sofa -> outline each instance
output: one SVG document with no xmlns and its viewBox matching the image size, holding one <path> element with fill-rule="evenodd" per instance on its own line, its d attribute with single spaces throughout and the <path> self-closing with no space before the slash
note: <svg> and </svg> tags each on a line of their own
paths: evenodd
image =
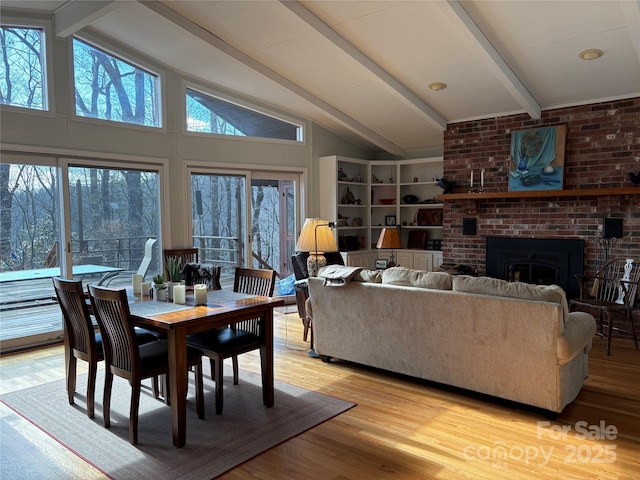
<svg viewBox="0 0 640 480">
<path fill-rule="evenodd" d="M 558 413 L 577 396 L 588 373 L 588 354 L 596 328 L 594 316 L 583 312 L 569 312 L 565 293 L 559 285 L 544 286 L 441 272 L 426 272 L 396 266 L 380 272 L 350 267 L 330 266 L 321 269 L 318 277 L 309 278 L 308 312 L 313 324 L 315 349 L 324 361 L 336 358 L 493 396 Z"/>
</svg>

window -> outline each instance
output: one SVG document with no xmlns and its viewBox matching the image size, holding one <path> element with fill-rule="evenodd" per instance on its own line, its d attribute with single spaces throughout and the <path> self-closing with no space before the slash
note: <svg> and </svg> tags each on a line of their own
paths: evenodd
<svg viewBox="0 0 640 480">
<path fill-rule="evenodd" d="M 187 131 L 238 136 L 244 136 L 297 141 L 302 141 L 302 128 L 298 125 L 261 113 L 195 90 L 187 88 L 186 93 L 186 121 Z"/>
<path fill-rule="evenodd" d="M 115 57 L 76 38 L 73 43 L 73 56 L 76 114 L 80 116 L 133 124 L 156 127 L 161 127 L 161 120 L 159 96 L 159 77 L 121 59 Z"/>
<path fill-rule="evenodd" d="M 44 28 L 31 28 L 12 26 L 1 26 L 0 31 L 0 55 L 3 59 L 2 64 L 3 73 L 0 77 L 0 104 L 42 110 L 48 110 L 46 80 L 46 61 Z"/>
</svg>

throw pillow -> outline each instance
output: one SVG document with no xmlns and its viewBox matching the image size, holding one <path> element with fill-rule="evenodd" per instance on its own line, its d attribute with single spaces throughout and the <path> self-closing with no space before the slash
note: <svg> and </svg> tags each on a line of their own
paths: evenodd
<svg viewBox="0 0 640 480">
<path fill-rule="evenodd" d="M 451 275 L 444 272 L 428 272 L 420 270 L 415 270 L 404 267 L 392 267 L 383 271 L 382 276 L 382 283 L 386 284 L 418 287 L 422 288 L 444 290 L 451 290 L 452 286 Z"/>
</svg>

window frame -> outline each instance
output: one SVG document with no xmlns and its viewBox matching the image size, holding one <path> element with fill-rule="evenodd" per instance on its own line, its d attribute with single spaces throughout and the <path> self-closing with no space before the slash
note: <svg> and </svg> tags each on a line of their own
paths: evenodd
<svg viewBox="0 0 640 480">
<path fill-rule="evenodd" d="M 247 141 L 272 143 L 301 146 L 306 145 L 306 142 L 308 126 L 306 121 L 291 116 L 242 99 L 229 93 L 227 93 L 185 80 L 183 80 L 181 91 L 182 126 L 184 135 L 188 135 L 204 137 L 210 137 Z M 250 136 L 246 135 L 242 136 L 214 133 L 206 132 L 194 132 L 188 130 L 187 121 L 187 109 L 186 105 L 187 93 L 187 89 L 194 90 L 205 95 L 211 96 L 248 110 L 254 111 L 259 114 L 271 117 L 283 122 L 289 123 L 298 127 L 298 140 L 292 140 Z"/>
<path fill-rule="evenodd" d="M 71 117 L 77 121 L 113 126 L 165 133 L 167 129 L 166 106 L 166 73 L 133 52 L 117 45 L 115 41 L 103 37 L 94 33 L 80 32 L 68 37 L 68 60 L 67 64 L 69 75 L 69 98 Z M 160 122 L 160 126 L 145 125 L 78 115 L 76 111 L 75 94 L 75 76 L 74 43 L 75 38 L 88 44 L 92 47 L 125 62 L 133 65 L 149 74 L 156 76 L 158 85 L 157 100 L 158 117 Z"/>
<path fill-rule="evenodd" d="M 43 71 L 45 77 L 43 81 L 43 109 L 37 109 L 14 105 L 0 104 L 0 111 L 4 110 L 19 113 L 33 114 L 51 117 L 55 116 L 55 93 L 53 59 L 53 39 L 52 35 L 53 27 L 51 20 L 39 18 L 32 18 L 3 12 L 0 23 L 1 26 L 8 27 L 43 29 L 44 59 Z"/>
</svg>

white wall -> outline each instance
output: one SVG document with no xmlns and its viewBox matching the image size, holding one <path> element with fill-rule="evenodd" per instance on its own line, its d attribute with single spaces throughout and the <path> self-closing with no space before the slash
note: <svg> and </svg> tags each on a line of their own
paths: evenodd
<svg viewBox="0 0 640 480">
<path fill-rule="evenodd" d="M 54 69 L 53 82 L 55 91 L 53 105 L 55 110 L 51 113 L 31 112 L 21 109 L 1 107 L 0 146 L 3 151 L 15 144 L 23 150 L 76 152 L 90 158 L 93 151 L 100 158 L 105 154 L 152 157 L 167 159 L 171 184 L 169 193 L 171 246 L 189 245 L 187 220 L 181 212 L 188 211 L 189 198 L 182 192 L 187 181 L 185 162 L 194 161 L 229 164 L 234 163 L 256 166 L 283 167 L 284 171 L 305 169 L 309 172 L 307 190 L 307 215 L 314 215 L 318 206 L 317 157 L 333 154 L 362 156 L 366 153 L 323 128 L 307 122 L 305 143 L 246 140 L 236 137 L 183 134 L 183 76 L 158 64 L 157 69 L 164 72 L 165 101 L 163 106 L 165 113 L 165 126 L 161 129 L 142 128 L 121 125 L 113 122 L 100 122 L 74 117 L 72 80 L 69 62 L 71 39 L 54 39 L 53 44 Z M 204 87 L 215 90 L 214 86 L 199 82 Z"/>
</svg>

